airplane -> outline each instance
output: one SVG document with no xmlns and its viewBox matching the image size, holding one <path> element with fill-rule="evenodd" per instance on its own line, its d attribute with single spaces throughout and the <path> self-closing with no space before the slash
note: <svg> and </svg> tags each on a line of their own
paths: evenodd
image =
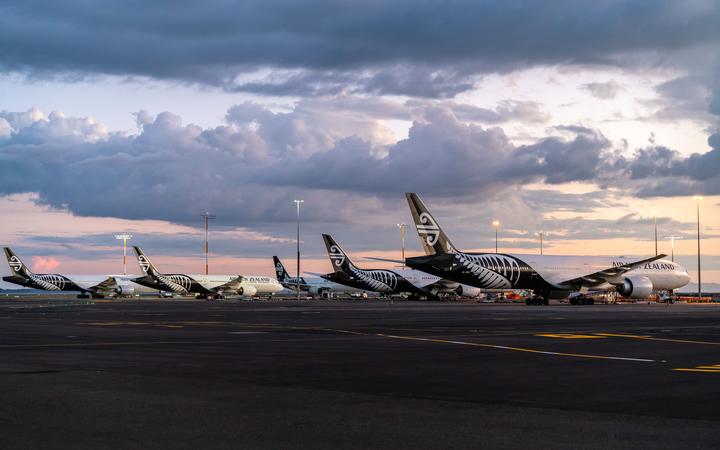
<svg viewBox="0 0 720 450">
<path fill-rule="evenodd" d="M 80 292 L 76 298 L 103 298 L 107 296 L 131 296 L 137 293 L 157 292 L 157 289 L 150 289 L 132 282 L 132 276 L 118 275 L 73 275 L 51 274 L 34 274 L 9 247 L 3 247 L 12 275 L 3 277 L 3 281 L 34 289 L 53 291 L 61 291 Z"/>
<path fill-rule="evenodd" d="M 208 300 L 222 299 L 227 294 L 234 294 L 251 297 L 257 294 L 266 294 L 270 296 L 283 290 L 282 285 L 274 278 L 265 276 L 213 275 L 161 274 L 139 246 L 133 246 L 137 256 L 138 263 L 145 276 L 132 279 L 132 281 L 141 285 L 179 294 L 196 294 L 196 298 L 204 298 Z"/>
<path fill-rule="evenodd" d="M 404 293 L 410 294 L 409 299 L 414 300 L 425 297 L 429 300 L 437 300 L 444 296 L 454 297 L 459 295 L 471 297 L 476 297 L 480 295 L 481 289 L 442 278 L 438 276 L 416 270 L 404 268 L 391 270 L 385 269 L 359 269 L 335 240 L 330 235 L 322 234 L 332 264 L 336 271 L 322 276 L 322 278 L 359 289 L 376 292 L 386 295 Z"/>
<path fill-rule="evenodd" d="M 299 285 L 300 290 L 306 292 L 311 295 L 317 295 L 324 298 L 328 298 L 333 293 L 357 294 L 361 294 L 365 292 L 364 290 L 351 287 L 324 279 L 322 276 L 309 278 L 303 277 L 298 278 L 296 277 L 290 277 L 283 264 L 277 256 L 273 256 L 277 280 L 286 288 L 295 291 Z"/>
<path fill-rule="evenodd" d="M 664 259 L 667 255 L 662 254 L 654 257 L 638 260 L 624 257 L 586 256 L 560 256 L 492 253 L 473 253 L 459 251 L 451 242 L 417 194 L 408 192 L 406 196 L 416 228 L 426 255 L 406 258 L 405 262 L 409 267 L 483 289 L 527 289 L 533 291 L 534 296 L 525 300 L 528 305 L 547 305 L 550 298 L 566 298 L 572 293 L 581 293 L 570 297 L 571 304 L 592 304 L 593 300 L 584 295 L 590 291 L 615 291 L 624 297 L 634 299 L 648 298 L 653 292 L 676 289 L 686 285 L 690 279 L 686 269 L 677 263 Z"/>
</svg>

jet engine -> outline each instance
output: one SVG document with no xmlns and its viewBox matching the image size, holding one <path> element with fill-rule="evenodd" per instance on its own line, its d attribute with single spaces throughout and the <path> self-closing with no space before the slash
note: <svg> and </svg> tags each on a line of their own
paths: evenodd
<svg viewBox="0 0 720 450">
<path fill-rule="evenodd" d="M 129 285 L 119 285 L 115 290 L 116 294 L 119 296 L 133 296 L 135 292 L 135 288 L 133 286 Z"/>
<path fill-rule="evenodd" d="M 456 291 L 457 295 L 467 297 L 473 298 L 478 297 L 482 293 L 482 289 L 480 288 L 464 285 L 459 285 Z"/>
<path fill-rule="evenodd" d="M 238 291 L 239 295 L 244 296 L 248 296 L 252 297 L 253 296 L 257 293 L 257 289 L 253 286 L 244 286 L 240 287 Z"/>
<path fill-rule="evenodd" d="M 322 298 L 328 298 L 330 294 L 330 290 L 328 288 L 318 287 L 311 287 L 308 292 L 310 294 L 314 296 L 316 295 Z"/>
<path fill-rule="evenodd" d="M 653 286 L 652 282 L 649 278 L 641 276 L 626 277 L 621 285 L 617 285 L 617 290 L 619 294 L 626 298 L 641 299 L 649 297 L 653 291 Z"/>
</svg>

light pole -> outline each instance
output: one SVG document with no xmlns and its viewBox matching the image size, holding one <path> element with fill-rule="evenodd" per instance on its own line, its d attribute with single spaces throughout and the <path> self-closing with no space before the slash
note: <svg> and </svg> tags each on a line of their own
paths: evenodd
<svg viewBox="0 0 720 450">
<path fill-rule="evenodd" d="M 540 255 L 543 255 L 543 238 L 545 234 L 545 233 L 541 231 L 539 234 L 540 242 Z"/>
<path fill-rule="evenodd" d="M 209 246 L 208 242 L 209 224 L 209 220 L 217 218 L 216 216 L 208 213 L 210 212 L 206 212 L 200 216 L 204 217 L 205 231 L 205 274 L 208 275 L 209 273 L 209 264 L 208 260 Z"/>
<path fill-rule="evenodd" d="M 131 239 L 132 235 L 124 233 L 125 234 L 121 234 L 115 235 L 115 238 L 123 241 L 123 275 L 127 275 L 126 268 L 126 256 L 127 240 Z"/>
<path fill-rule="evenodd" d="M 498 228 L 500 224 L 500 222 L 496 220 L 492 222 L 492 224 L 495 228 L 495 252 L 497 255 L 498 251 Z"/>
<path fill-rule="evenodd" d="M 701 279 L 701 261 L 700 238 L 700 202 L 703 196 L 697 195 L 695 197 L 696 202 L 697 224 L 697 253 L 698 275 L 698 301 L 701 301 L 702 296 Z"/>
<path fill-rule="evenodd" d="M 405 230 L 407 226 L 405 223 L 401 223 L 396 225 L 401 229 L 402 255 L 403 267 L 405 267 Z"/>
<path fill-rule="evenodd" d="M 305 201 L 301 199 L 297 199 L 293 201 L 296 203 L 297 211 L 297 265 L 296 288 L 296 298 L 299 303 L 300 299 L 300 205 Z"/>
<path fill-rule="evenodd" d="M 674 241 L 677 239 L 682 239 L 682 236 L 679 236 L 672 235 L 664 237 L 671 240 L 671 261 L 674 262 Z"/>
<path fill-rule="evenodd" d="M 657 211 L 653 210 L 653 218 L 654 234 L 655 252 L 655 256 L 659 255 L 658 254 L 658 248 L 657 229 L 657 221 L 656 212 Z"/>
</svg>

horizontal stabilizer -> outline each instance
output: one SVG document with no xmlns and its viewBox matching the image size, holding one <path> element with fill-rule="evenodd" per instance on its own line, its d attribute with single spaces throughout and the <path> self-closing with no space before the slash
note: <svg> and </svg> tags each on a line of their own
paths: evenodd
<svg viewBox="0 0 720 450">
<path fill-rule="evenodd" d="M 371 260 L 378 261 L 395 263 L 400 264 L 405 264 L 405 261 L 385 258 L 375 257 L 364 257 L 363 259 L 367 260 Z"/>
</svg>

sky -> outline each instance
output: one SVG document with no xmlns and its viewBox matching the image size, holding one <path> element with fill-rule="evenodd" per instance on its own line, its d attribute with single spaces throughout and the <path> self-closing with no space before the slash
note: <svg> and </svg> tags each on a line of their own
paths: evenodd
<svg viewBox="0 0 720 450">
<path fill-rule="evenodd" d="M 498 219 L 500 251 L 537 254 L 541 232 L 545 254 L 650 256 L 655 252 L 653 217 L 657 223 L 659 252 L 671 253 L 670 236 L 676 236 L 675 256 L 697 278 L 697 194 L 700 206 L 704 282 L 720 283 L 720 20 L 720 3 L 711 0 L 578 2 L 574 1 L 242 1 L 107 1 L 97 5 L 90 1 L 11 0 L 0 3 L 0 241 L 13 249 L 36 270 L 69 273 L 121 273 L 123 248 L 113 235 L 127 231 L 162 270 L 201 273 L 204 267 L 203 212 L 216 215 L 210 230 L 211 273 L 273 274 L 272 255 L 278 255 L 294 268 L 296 221 L 295 199 L 301 199 L 301 246 L 304 272 L 330 271 L 320 233 L 330 233 L 362 266 L 387 266 L 362 257 L 400 258 L 400 224 L 412 222 L 403 193 L 418 192 L 458 248 L 483 251 L 495 249 L 493 221 Z M 422 250 L 412 229 L 404 242 L 409 256 Z"/>
</svg>

